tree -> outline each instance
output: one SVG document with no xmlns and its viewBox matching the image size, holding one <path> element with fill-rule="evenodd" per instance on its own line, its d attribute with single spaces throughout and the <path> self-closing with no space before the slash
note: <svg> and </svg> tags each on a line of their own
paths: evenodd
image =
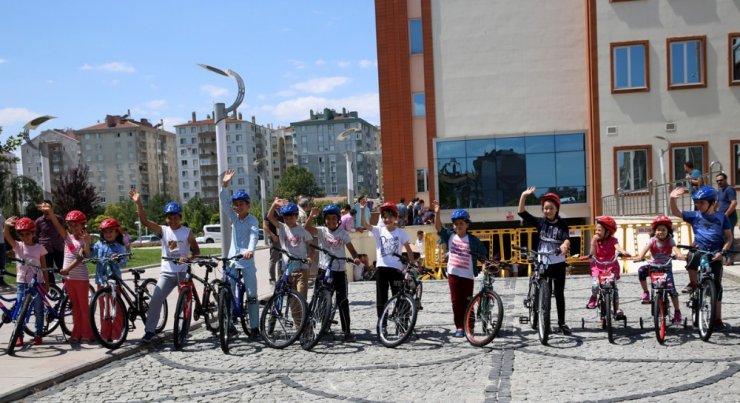
<svg viewBox="0 0 740 403">
<path fill-rule="evenodd" d="M 12 154 L 22 143 L 23 139 L 21 135 L 16 136 L 9 136 L 5 143 L 0 143 L 0 163 L 5 162 L 14 162 L 19 159 Z M 0 127 L 0 134 L 2 134 L 2 127 Z"/>
<path fill-rule="evenodd" d="M 12 177 L 10 173 L 6 170 L 0 170 L 0 186 L 3 190 L 0 194 L 0 204 L 6 217 L 13 215 L 20 216 L 27 216 L 34 219 L 41 214 L 36 207 L 36 202 L 43 200 L 43 191 L 34 180 L 24 176 L 20 176 Z"/>
<path fill-rule="evenodd" d="M 146 204 L 145 209 L 148 219 L 156 223 L 160 223 L 161 224 L 165 222 L 164 206 L 171 201 L 168 195 L 164 194 L 158 193 L 149 198 Z"/>
<path fill-rule="evenodd" d="M 102 200 L 98 193 L 96 188 L 88 181 L 89 169 L 88 165 L 81 165 L 70 170 L 58 179 L 56 186 L 52 192 L 56 213 L 64 214 L 72 210 L 77 210 L 81 211 L 88 216 L 92 217 L 98 209 Z"/>
<path fill-rule="evenodd" d="M 135 223 L 138 219 L 138 217 L 135 204 L 130 200 L 126 200 L 118 203 L 109 203 L 102 214 L 97 216 L 93 221 L 94 228 L 98 227 L 103 220 L 107 218 L 115 218 L 126 231 L 132 234 L 137 234 L 137 227 Z"/>
<path fill-rule="evenodd" d="M 321 187 L 316 183 L 314 175 L 306 169 L 298 166 L 289 166 L 280 180 L 274 192 L 274 196 L 294 200 L 297 196 L 302 195 L 308 197 L 322 197 L 325 195 Z"/>
<path fill-rule="evenodd" d="M 188 201 L 183 207 L 183 222 L 187 222 L 189 227 L 197 234 L 204 225 L 211 223 L 211 217 L 214 211 L 213 207 L 206 204 L 199 196 L 195 196 Z M 217 209 L 215 214 L 218 214 Z"/>
</svg>

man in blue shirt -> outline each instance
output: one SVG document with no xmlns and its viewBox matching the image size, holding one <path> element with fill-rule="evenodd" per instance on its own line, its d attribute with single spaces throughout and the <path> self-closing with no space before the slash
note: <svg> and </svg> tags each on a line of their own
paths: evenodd
<svg viewBox="0 0 740 403">
<path fill-rule="evenodd" d="M 699 187 L 703 185 L 703 181 L 701 172 L 699 169 L 695 169 L 692 161 L 686 161 L 684 164 L 684 170 L 686 174 L 687 185 L 692 195 L 696 192 Z"/>
<path fill-rule="evenodd" d="M 718 212 L 724 214 L 729 219 L 733 232 L 735 226 L 737 223 L 737 214 L 736 209 L 737 205 L 736 194 L 734 187 L 728 185 L 727 180 L 727 175 L 724 173 L 717 174 L 715 179 L 718 187 Z M 734 262 L 731 256 L 726 256 L 724 264 L 726 265 L 730 265 Z"/>
</svg>

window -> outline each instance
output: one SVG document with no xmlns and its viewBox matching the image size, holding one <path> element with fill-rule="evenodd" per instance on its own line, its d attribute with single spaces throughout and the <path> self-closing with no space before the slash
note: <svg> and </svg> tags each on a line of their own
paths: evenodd
<svg viewBox="0 0 740 403">
<path fill-rule="evenodd" d="M 423 33 L 421 19 L 409 19 L 409 28 L 410 50 L 411 54 L 419 54 L 423 53 Z"/>
<path fill-rule="evenodd" d="M 425 169 L 417 169 L 416 172 L 416 192 L 419 193 L 426 192 L 428 191 L 427 182 L 427 170 Z"/>
<path fill-rule="evenodd" d="M 731 143 L 731 160 L 730 158 L 731 165 L 729 179 L 731 184 L 735 186 L 740 186 L 740 140 L 732 140 Z"/>
<path fill-rule="evenodd" d="M 184 138 L 180 138 L 180 143 L 181 145 L 185 145 L 186 143 L 186 139 Z"/>
<path fill-rule="evenodd" d="M 678 89 L 706 87 L 706 36 L 697 36 L 699 37 L 667 38 L 668 66 L 668 89 Z"/>
<path fill-rule="evenodd" d="M 244 178 L 238 178 L 237 183 L 239 185 L 244 185 L 245 183 L 245 182 Z"/>
<path fill-rule="evenodd" d="M 185 199 L 189 199 L 190 197 L 190 196 L 189 192 L 184 192 L 183 194 L 183 198 Z"/>
<path fill-rule="evenodd" d="M 729 75 L 730 85 L 740 85 L 740 33 L 730 33 L 729 36 Z"/>
<path fill-rule="evenodd" d="M 186 160 L 182 160 L 181 162 L 181 166 L 188 166 L 188 161 Z"/>
<path fill-rule="evenodd" d="M 649 176 L 651 171 L 650 158 L 652 154 L 651 146 L 618 147 L 614 149 L 615 155 L 614 163 L 615 167 L 614 171 L 615 177 L 615 188 L 625 191 L 646 190 Z"/>
<path fill-rule="evenodd" d="M 611 66 L 612 92 L 626 92 L 649 91 L 649 68 L 648 41 L 637 41 L 633 42 L 611 43 Z"/>
<path fill-rule="evenodd" d="M 92 145 L 88 143 L 89 144 L 85 144 L 85 150 L 90 150 L 92 149 Z"/>
<path fill-rule="evenodd" d="M 699 143 L 671 143 L 671 181 L 681 180 L 685 178 L 686 174 L 684 168 L 684 163 L 687 161 L 691 161 L 696 169 L 700 170 L 703 175 L 706 171 L 706 167 L 708 143 L 706 142 Z"/>
<path fill-rule="evenodd" d="M 421 92 L 412 94 L 413 102 L 413 116 L 417 117 L 426 115 L 425 108 L 425 93 Z"/>
</svg>

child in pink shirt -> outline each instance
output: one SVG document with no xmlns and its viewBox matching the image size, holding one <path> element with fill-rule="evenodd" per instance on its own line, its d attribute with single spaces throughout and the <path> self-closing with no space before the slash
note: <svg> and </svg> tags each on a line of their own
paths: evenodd
<svg viewBox="0 0 740 403">
<path fill-rule="evenodd" d="M 596 219 L 595 232 L 591 242 L 591 255 L 597 260 L 603 262 L 608 262 L 614 260 L 617 252 L 628 257 L 629 255 L 619 244 L 617 239 L 613 236 L 617 228 L 615 220 L 607 215 Z M 587 309 L 595 309 L 599 286 L 598 275 L 600 271 L 605 270 L 611 271 L 614 275 L 617 281 L 620 277 L 620 269 L 618 261 L 614 261 L 605 268 L 595 262 L 591 262 L 592 288 L 592 294 L 587 304 Z M 617 321 L 624 319 L 624 313 L 619 307 L 619 300 L 618 291 L 615 286 L 614 295 L 614 309 Z"/>
</svg>

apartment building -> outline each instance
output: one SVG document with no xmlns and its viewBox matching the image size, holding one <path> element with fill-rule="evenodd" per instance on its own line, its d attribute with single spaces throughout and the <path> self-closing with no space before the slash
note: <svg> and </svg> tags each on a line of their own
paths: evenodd
<svg viewBox="0 0 740 403">
<path fill-rule="evenodd" d="M 22 169 L 22 174 L 36 181 L 47 194 L 52 191 L 55 183 L 62 176 L 70 169 L 77 167 L 80 163 L 81 152 L 79 139 L 74 130 L 64 129 L 52 129 L 44 131 L 29 141 L 21 145 Z"/>
<path fill-rule="evenodd" d="M 266 179 L 266 194 L 270 196 L 285 173 L 288 167 L 297 164 L 294 142 L 294 128 L 290 127 L 279 127 L 271 131 L 268 152 L 269 157 L 268 160 Z"/>
<path fill-rule="evenodd" d="M 80 143 L 81 159 L 90 169 L 90 181 L 99 191 L 104 203 L 127 200 L 130 187 L 136 187 L 140 192 L 145 203 L 154 194 L 165 194 L 176 200 L 180 196 L 176 155 L 171 151 L 176 149 L 175 142 L 175 134 L 161 128 L 161 123 L 154 125 L 146 119 L 136 120 L 116 115 L 107 115 L 104 122 L 77 131 Z"/>
</svg>

